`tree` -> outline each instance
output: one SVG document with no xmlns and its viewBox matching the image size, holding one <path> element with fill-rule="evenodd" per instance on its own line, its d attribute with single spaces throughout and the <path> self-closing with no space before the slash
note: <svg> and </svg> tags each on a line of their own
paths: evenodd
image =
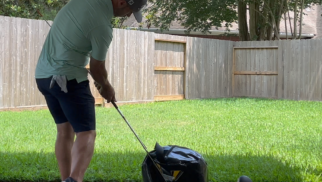
<svg viewBox="0 0 322 182">
<path fill-rule="evenodd" d="M 40 19 L 53 20 L 56 15 L 61 8 L 66 4 L 67 4 L 69 0 L 2 0 L 2 2 L 0 2 L 0 15 L 6 16 L 17 17 L 33 19 Z"/>
<path fill-rule="evenodd" d="M 149 0 L 150 7 L 146 9 L 146 22 L 148 27 L 152 25 L 158 27 L 162 30 L 160 31 L 169 29 L 171 22 L 176 21 L 180 22 L 187 30 L 187 33 L 198 30 L 206 33 L 213 26 L 217 28 L 220 27 L 225 27 L 228 32 L 233 22 L 238 23 L 240 40 L 246 41 L 251 40 L 268 40 L 279 39 L 280 24 L 284 14 L 286 18 L 286 12 L 293 11 L 295 14 L 295 26 L 299 23 L 298 19 L 302 20 L 303 14 L 303 9 L 314 4 L 321 4 L 321 0 L 172 0 L 171 3 L 167 0 Z M 298 29 L 294 26 L 294 38 Z M 302 24 L 300 22 L 300 34 Z M 249 15 L 249 19 L 247 19 L 247 15 Z M 303 6 L 298 6 L 299 3 Z"/>
</svg>

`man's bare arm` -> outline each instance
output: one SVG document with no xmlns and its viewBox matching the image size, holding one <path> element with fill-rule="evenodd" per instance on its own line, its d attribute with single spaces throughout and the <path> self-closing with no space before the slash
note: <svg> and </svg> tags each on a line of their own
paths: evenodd
<svg viewBox="0 0 322 182">
<path fill-rule="evenodd" d="M 90 70 L 92 78 L 96 81 L 95 85 L 98 89 L 100 93 L 107 101 L 107 102 L 114 101 L 116 102 L 114 89 L 111 85 L 108 80 L 107 73 L 105 66 L 105 61 L 100 61 L 95 59 L 91 57 L 90 62 Z"/>
<path fill-rule="evenodd" d="M 107 76 L 107 72 L 105 66 L 105 61 L 99 61 L 91 57 L 90 62 L 90 71 L 93 78 L 96 82 L 102 86 L 105 85 L 109 84 L 109 82 Z"/>
</svg>

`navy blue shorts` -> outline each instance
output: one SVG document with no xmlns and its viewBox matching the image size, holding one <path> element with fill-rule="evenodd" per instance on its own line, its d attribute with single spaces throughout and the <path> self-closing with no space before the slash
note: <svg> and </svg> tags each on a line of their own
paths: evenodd
<svg viewBox="0 0 322 182">
<path fill-rule="evenodd" d="M 35 79 L 39 90 L 44 96 L 50 112 L 54 119 L 56 124 L 60 124 L 70 122 L 75 132 L 80 132 L 92 130 L 96 130 L 95 109 L 95 100 L 91 92 L 88 80 L 79 83 L 75 80 L 71 80 L 67 82 L 67 87 L 68 93 L 63 92 L 56 82 L 51 89 L 49 88 L 52 77 L 49 78 Z"/>
</svg>

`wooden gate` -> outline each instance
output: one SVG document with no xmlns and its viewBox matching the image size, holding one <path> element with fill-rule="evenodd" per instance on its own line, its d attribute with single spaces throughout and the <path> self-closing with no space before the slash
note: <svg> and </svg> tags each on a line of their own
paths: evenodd
<svg viewBox="0 0 322 182">
<path fill-rule="evenodd" d="M 156 101 L 177 100 L 181 100 L 185 98 L 184 94 L 185 80 L 185 56 L 186 42 L 184 41 L 165 40 L 161 39 L 155 39 L 155 59 L 154 66 L 155 64 L 154 71 L 155 95 L 154 100 Z"/>
<path fill-rule="evenodd" d="M 277 88 L 278 84 L 277 82 L 278 80 L 278 46 L 272 46 L 270 47 L 234 47 L 233 51 L 232 86 L 232 92 L 233 96 L 242 97 L 258 97 L 273 98 L 277 98 L 278 94 Z"/>
</svg>

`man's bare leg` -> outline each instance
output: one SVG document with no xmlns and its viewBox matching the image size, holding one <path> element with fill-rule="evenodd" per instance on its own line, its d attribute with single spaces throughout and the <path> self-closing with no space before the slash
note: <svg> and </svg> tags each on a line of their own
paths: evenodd
<svg viewBox="0 0 322 182">
<path fill-rule="evenodd" d="M 75 135 L 74 131 L 70 123 L 68 122 L 61 124 L 57 124 L 57 137 L 55 147 L 55 152 L 58 163 L 62 181 L 69 177 L 71 168 L 71 160 L 72 162 L 71 152 L 74 141 Z"/>
<path fill-rule="evenodd" d="M 73 146 L 72 151 L 72 159 L 71 172 L 70 176 L 78 182 L 82 182 L 83 180 L 84 175 L 89 165 L 93 155 L 94 150 L 94 146 L 96 135 L 96 131 L 94 130 L 90 130 L 92 131 L 80 132 L 76 134 L 76 139 Z"/>
</svg>

